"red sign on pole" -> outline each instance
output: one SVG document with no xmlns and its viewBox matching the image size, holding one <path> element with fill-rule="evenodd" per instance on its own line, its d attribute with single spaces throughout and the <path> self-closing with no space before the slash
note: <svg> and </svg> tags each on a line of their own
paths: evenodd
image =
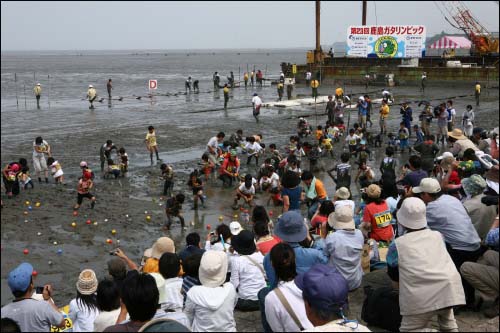
<svg viewBox="0 0 500 333">
<path fill-rule="evenodd" d="M 157 88 L 157 80 L 149 80 L 149 87 L 150 91 L 152 89 L 156 90 Z"/>
</svg>

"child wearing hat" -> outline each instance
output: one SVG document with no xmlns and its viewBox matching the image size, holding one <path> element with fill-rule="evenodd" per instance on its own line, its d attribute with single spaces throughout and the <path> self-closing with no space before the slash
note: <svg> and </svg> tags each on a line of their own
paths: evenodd
<svg viewBox="0 0 500 333">
<path fill-rule="evenodd" d="M 366 190 L 366 196 L 362 199 L 365 199 L 366 205 L 360 228 L 362 231 L 365 238 L 371 238 L 377 241 L 391 242 L 394 237 L 393 229 L 391 225 L 392 215 L 388 206 L 385 200 L 381 198 L 381 188 L 375 184 L 371 184 Z"/>
<path fill-rule="evenodd" d="M 195 332 L 213 331 L 228 332 L 236 331 L 236 324 L 234 318 L 234 307 L 237 301 L 237 293 L 232 283 L 225 282 L 228 269 L 228 257 L 224 252 L 208 250 L 204 253 L 201 259 L 199 271 L 199 279 L 202 285 L 200 286 L 194 286 L 188 290 L 184 311 L 188 318 L 191 330 Z"/>
<path fill-rule="evenodd" d="M 73 330 L 76 332 L 92 332 L 94 329 L 94 320 L 99 314 L 97 303 L 96 293 L 98 285 L 98 281 L 95 272 L 90 269 L 85 269 L 80 274 L 77 283 L 76 282 L 77 294 L 76 298 L 70 301 L 68 314 L 73 323 Z"/>
<path fill-rule="evenodd" d="M 253 200 L 255 193 L 255 188 L 252 181 L 253 177 L 249 174 L 248 173 L 245 177 L 244 183 L 241 184 L 236 191 L 236 194 L 232 208 L 234 209 L 238 209 L 239 207 L 238 203 L 241 198 L 243 198 L 245 203 L 246 203 L 250 206 L 253 206 Z"/>
</svg>

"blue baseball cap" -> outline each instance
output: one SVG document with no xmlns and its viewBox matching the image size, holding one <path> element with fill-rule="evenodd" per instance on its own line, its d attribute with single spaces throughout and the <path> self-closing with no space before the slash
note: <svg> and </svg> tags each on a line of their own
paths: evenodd
<svg viewBox="0 0 500 333">
<path fill-rule="evenodd" d="M 28 288 L 31 282 L 33 270 L 33 266 L 27 262 L 21 264 L 9 273 L 8 278 L 8 284 L 12 292 L 21 291 L 25 292 Z"/>
<path fill-rule="evenodd" d="M 323 264 L 316 264 L 310 268 L 310 270 L 295 277 L 295 283 L 302 291 L 303 298 L 314 308 L 326 309 L 332 311 L 339 311 L 348 303 L 348 294 L 349 290 L 347 281 L 345 279 L 334 267 Z"/>
</svg>

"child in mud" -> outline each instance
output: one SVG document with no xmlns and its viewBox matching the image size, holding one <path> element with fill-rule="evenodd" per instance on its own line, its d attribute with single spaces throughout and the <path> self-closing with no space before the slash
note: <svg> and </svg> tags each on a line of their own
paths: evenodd
<svg viewBox="0 0 500 333">
<path fill-rule="evenodd" d="M 168 164 L 162 163 L 160 167 L 162 173 L 161 176 L 164 181 L 164 184 L 163 195 L 168 196 L 172 194 L 174 183 L 173 179 L 174 175 L 173 169 L 171 165 L 166 165 Z"/>
<path fill-rule="evenodd" d="M 397 149 L 399 145 L 399 141 L 396 136 L 392 133 L 389 133 L 388 136 L 388 141 L 387 143 L 388 147 L 392 147 L 394 150 L 394 152 L 397 152 Z"/>
<path fill-rule="evenodd" d="M 61 164 L 52 157 L 47 158 L 47 164 L 49 165 L 51 169 L 51 173 L 54 178 L 56 184 L 63 184 L 64 178 L 64 173 L 62 169 Z"/>
<path fill-rule="evenodd" d="M 108 165 L 104 172 L 103 178 L 107 178 L 107 176 L 112 175 L 116 178 L 115 179 L 119 177 L 121 175 L 120 166 L 114 163 L 115 162 L 111 159 L 108 159 Z"/>
<path fill-rule="evenodd" d="M 194 170 L 189 176 L 189 180 L 187 184 L 192 189 L 193 197 L 193 208 L 196 209 L 198 208 L 198 198 L 201 202 L 203 207 L 205 207 L 205 200 L 206 196 L 203 193 L 203 185 L 202 181 L 199 177 L 199 175 L 198 170 Z"/>
<path fill-rule="evenodd" d="M 26 190 L 28 189 L 28 185 L 31 185 L 32 190 L 34 188 L 34 184 L 29 174 L 29 168 L 21 168 L 21 171 L 18 173 L 17 178 L 18 179 L 20 188 L 22 188 Z"/>
<path fill-rule="evenodd" d="M 355 182 L 359 180 L 360 186 L 362 188 L 368 187 L 373 181 L 374 179 L 374 173 L 370 166 L 368 166 L 366 161 L 361 161 L 360 165 L 359 166 L 358 172 L 355 178 Z"/>
<path fill-rule="evenodd" d="M 82 171 L 82 177 L 79 177 L 79 179 L 83 177 L 83 173 L 86 171 L 90 172 L 92 181 L 95 177 L 95 175 L 93 171 L 88 167 L 88 163 L 85 161 L 81 161 L 80 163 L 80 167 Z"/>
<path fill-rule="evenodd" d="M 123 177 L 124 175 L 124 174 L 128 172 L 128 168 L 129 162 L 128 155 L 123 147 L 121 147 L 118 152 L 118 155 L 120 159 L 120 163 L 119 166 Z"/>
<path fill-rule="evenodd" d="M 90 190 L 93 186 L 93 182 L 91 178 L 91 172 L 87 170 L 86 169 L 83 173 L 83 177 L 79 180 L 77 190 L 78 194 L 77 195 L 77 203 L 74 207 L 75 210 L 80 208 L 81 204 L 82 204 L 83 198 L 87 198 L 91 200 L 91 209 L 93 209 L 95 204 L 96 199 L 94 195 L 90 192 Z"/>
<path fill-rule="evenodd" d="M 211 174 L 214 174 L 215 166 L 215 164 L 209 159 L 209 155 L 208 153 L 204 153 L 201 158 L 201 163 L 198 164 L 201 166 L 201 171 L 205 176 L 205 182 L 208 182 Z"/>
<path fill-rule="evenodd" d="M 251 136 L 246 138 L 246 142 L 245 149 L 248 155 L 247 161 L 247 165 L 249 165 L 251 161 L 252 157 L 254 157 L 256 161 L 256 165 L 258 165 L 258 161 L 260 153 L 262 149 L 261 145 L 260 144 L 256 142 L 255 136 Z"/>
<path fill-rule="evenodd" d="M 381 162 L 380 167 L 379 169 L 382 175 L 385 173 L 389 173 L 395 177 L 396 176 L 397 160 L 393 157 L 394 153 L 394 149 L 392 146 L 388 146 L 385 151 L 385 155 L 386 155 L 382 161 Z"/>
<path fill-rule="evenodd" d="M 157 161 L 161 161 L 158 154 L 158 150 L 155 130 L 153 126 L 149 126 L 148 128 L 148 132 L 146 135 L 145 140 L 146 146 L 150 154 L 151 165 L 152 163 L 153 165 L 153 151 L 154 151 L 156 155 Z"/>
<path fill-rule="evenodd" d="M 167 217 L 167 221 L 164 227 L 166 230 L 170 230 L 172 223 L 172 218 L 176 217 L 180 220 L 181 226 L 184 230 L 188 229 L 185 226 L 184 218 L 181 212 L 182 208 L 182 204 L 184 203 L 185 197 L 183 193 L 178 193 L 178 194 L 166 200 L 166 207 L 165 209 Z"/>
<path fill-rule="evenodd" d="M 274 168 L 271 166 L 264 169 L 262 176 L 259 183 L 259 187 L 263 190 L 271 194 L 266 204 L 269 205 L 269 203 L 272 199 L 274 205 L 277 206 L 281 205 L 282 201 L 280 191 L 280 180 L 278 174 L 274 172 Z"/>
<path fill-rule="evenodd" d="M 245 203 L 247 203 L 251 208 L 253 205 L 253 201 L 255 193 L 255 188 L 253 184 L 253 178 L 250 174 L 246 174 L 248 175 L 245 175 L 244 182 L 240 185 L 236 191 L 236 194 L 232 208 L 236 210 L 240 207 L 238 203 L 241 198 L 243 198 Z"/>
<path fill-rule="evenodd" d="M 225 158 L 219 170 L 219 179 L 223 181 L 223 186 L 227 186 L 232 187 L 233 181 L 237 179 L 239 172 L 240 166 L 240 162 L 237 156 L 237 150 L 231 150 L 229 156 Z"/>
<path fill-rule="evenodd" d="M 360 139 L 360 137 L 359 136 L 355 134 L 355 129 L 351 129 L 349 130 L 349 134 L 350 135 L 346 136 L 345 141 L 346 142 L 348 143 L 349 151 L 352 155 L 353 154 L 356 152 L 358 142 Z"/>
<path fill-rule="evenodd" d="M 351 165 L 349 164 L 350 154 L 351 153 L 345 152 L 341 154 L 341 163 L 338 164 L 333 168 L 327 171 L 328 174 L 336 184 L 336 189 L 343 187 L 349 189 L 351 182 L 351 173 L 350 175 Z M 334 171 L 335 172 L 335 176 L 331 173 Z"/>
<path fill-rule="evenodd" d="M 399 144 L 401 152 L 402 153 L 403 153 L 405 148 L 408 148 L 408 152 L 411 153 L 411 150 L 409 144 L 409 133 L 408 128 L 405 127 L 405 122 L 401 122 L 400 125 L 400 129 L 398 130 Z"/>
</svg>

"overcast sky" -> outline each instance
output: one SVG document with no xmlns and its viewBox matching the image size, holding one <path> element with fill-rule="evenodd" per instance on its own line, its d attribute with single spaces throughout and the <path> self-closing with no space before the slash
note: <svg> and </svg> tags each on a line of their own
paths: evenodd
<svg viewBox="0 0 500 333">
<path fill-rule="evenodd" d="M 21 2 L 1 1 L 1 50 L 58 50 L 177 49 L 246 48 L 262 48 L 315 47 L 315 1 L 289 2 L 224 2 L 141 2 L 137 1 L 127 2 Z M 410 24 L 424 24 L 427 28 L 427 36 L 442 32 L 459 32 L 446 22 L 434 2 L 406 1 L 368 1 L 368 25 Z M 361 24 L 361 1 L 323 2 L 321 4 L 321 43 L 326 46 L 346 39 L 347 26 Z M 489 31 L 499 31 L 499 7 L 496 1 L 463 1 Z"/>
</svg>

